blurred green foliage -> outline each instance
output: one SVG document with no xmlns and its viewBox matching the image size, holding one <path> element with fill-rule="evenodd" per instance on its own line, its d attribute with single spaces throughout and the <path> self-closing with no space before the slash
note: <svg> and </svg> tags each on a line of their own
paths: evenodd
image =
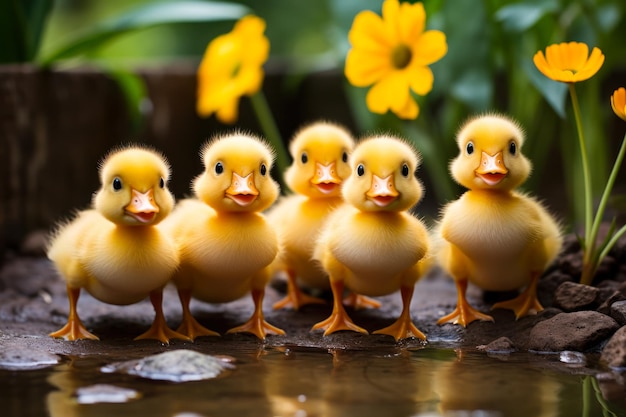
<svg viewBox="0 0 626 417">
<path fill-rule="evenodd" d="M 566 87 L 541 75 L 532 62 L 533 54 L 551 44 L 575 40 L 599 47 L 607 57 L 604 66 L 594 78 L 577 85 L 593 173 L 594 189 L 601 190 L 613 161 L 615 145 L 622 135 L 613 138 L 607 128 L 613 118 L 608 100 L 613 89 L 626 85 L 626 79 L 615 85 L 616 77 L 626 77 L 626 59 L 621 35 L 626 33 L 626 2 L 618 0 L 424 0 L 428 27 L 446 32 L 449 50 L 446 56 L 432 66 L 435 77 L 434 90 L 426 97 L 417 97 L 421 110 L 419 119 L 403 123 L 391 115 L 374 115 L 365 106 L 366 89 L 353 88 L 345 80 L 345 93 L 350 100 L 359 135 L 372 131 L 399 130 L 407 133 L 423 153 L 426 173 L 441 183 L 434 191 L 441 203 L 456 196 L 459 191 L 449 178 L 447 164 L 457 153 L 454 134 L 468 116 L 487 111 L 501 111 L 518 120 L 525 129 L 527 136 L 524 152 L 532 159 L 535 171 L 525 188 L 535 191 L 548 175 L 564 177 L 574 221 L 582 219 L 582 182 L 574 121 L 570 114 Z M 244 6 L 267 21 L 266 34 L 271 43 L 271 57 L 267 68 L 278 67 L 287 73 L 287 88 L 295 86 L 309 74 L 323 70 L 334 70 L 341 76 L 348 45 L 347 35 L 356 14 L 367 8 L 380 15 L 382 0 L 241 0 L 228 3 Z M 57 0 L 52 8 L 52 1 L 11 0 L 1 7 L 10 8 L 20 4 L 22 17 L 11 24 L 1 9 L 3 38 L 10 32 L 26 28 L 30 35 L 23 35 L 2 51 L 1 60 L 7 63 L 7 54 L 14 54 L 21 61 L 41 60 L 48 65 L 45 57 L 62 58 L 53 54 L 76 33 L 94 31 L 131 8 L 164 3 L 139 0 Z M 165 25 L 143 25 L 126 32 L 125 36 L 108 38 L 81 51 L 83 58 L 127 68 L 184 59 L 198 63 L 209 40 L 232 29 L 232 20 L 216 21 L 172 21 Z M 42 30 L 47 12 L 51 12 L 48 27 Z"/>
</svg>

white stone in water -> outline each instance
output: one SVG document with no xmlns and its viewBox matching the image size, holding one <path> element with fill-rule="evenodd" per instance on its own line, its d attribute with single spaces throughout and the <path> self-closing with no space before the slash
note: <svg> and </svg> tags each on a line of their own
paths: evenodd
<svg viewBox="0 0 626 417">
<path fill-rule="evenodd" d="M 90 386 L 80 388 L 76 390 L 76 397 L 79 404 L 115 403 L 124 403 L 134 399 L 140 398 L 141 394 L 137 391 L 130 389 L 104 384 L 97 384 Z"/>
<path fill-rule="evenodd" d="M 115 364 L 108 365 L 101 368 L 102 373 L 119 372 L 155 380 L 165 380 L 175 382 L 182 382 L 195 381 L 215 378 L 224 371 L 235 366 L 219 358 L 210 355 L 206 355 L 190 350 L 179 349 L 151 356 L 138 360 L 133 360 Z"/>
<path fill-rule="evenodd" d="M 583 353 L 575 351 L 562 351 L 559 355 L 559 359 L 561 362 L 569 364 L 582 365 L 586 364 L 586 357 Z"/>
<path fill-rule="evenodd" d="M 0 349 L 0 368 L 16 370 L 31 370 L 44 368 L 58 364 L 61 360 L 59 356 L 43 350 L 28 348 L 16 348 L 13 347 L 9 348 Z"/>
</svg>

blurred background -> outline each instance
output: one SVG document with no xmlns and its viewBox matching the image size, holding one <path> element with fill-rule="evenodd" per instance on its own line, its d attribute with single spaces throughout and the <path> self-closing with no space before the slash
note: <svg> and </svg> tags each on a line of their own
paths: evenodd
<svg viewBox="0 0 626 417">
<path fill-rule="evenodd" d="M 534 173 L 523 188 L 539 196 L 560 217 L 568 231 L 576 230 L 582 219 L 582 178 L 577 135 L 566 86 L 546 79 L 534 66 L 532 56 L 554 42 L 577 41 L 601 48 L 607 59 L 596 77 L 576 85 L 598 199 L 626 129 L 610 108 L 610 96 L 617 87 L 626 87 L 626 3 L 622 0 L 424 0 L 428 29 L 440 29 L 447 35 L 448 53 L 431 67 L 435 77 L 433 92 L 417 98 L 421 111 L 416 121 L 401 121 L 394 114 L 378 115 L 369 112 L 364 102 L 367 89 L 350 86 L 343 73 L 346 54 L 350 47 L 347 34 L 357 13 L 368 8 L 380 15 L 382 0 L 248 0 L 224 2 L 237 7 L 240 14 L 252 13 L 264 18 L 271 47 L 263 89 L 285 144 L 302 125 L 324 118 L 345 125 L 357 138 L 376 132 L 394 132 L 412 141 L 425 157 L 419 174 L 426 186 L 426 197 L 415 210 L 432 223 L 441 205 L 463 192 L 449 177 L 447 164 L 457 153 L 454 135 L 464 120 L 475 114 L 492 111 L 504 112 L 520 122 L 528 135 L 523 151 L 533 161 Z M 239 120 L 233 126 L 219 123 L 213 116 L 204 120 L 195 114 L 196 70 L 209 41 L 231 30 L 238 17 L 212 18 L 147 15 L 144 11 L 158 3 L 169 4 L 193 16 L 194 5 L 213 2 L 122 0 L 9 0 L 0 5 L 0 35 L 3 39 L 0 61 L 0 251 L 17 249 L 32 231 L 48 230 L 75 210 L 88 206 L 93 192 L 98 188 L 97 163 L 110 148 L 128 142 L 148 143 L 165 153 L 173 167 L 172 189 L 178 199 L 188 195 L 190 182 L 202 169 L 197 151 L 209 137 L 236 128 L 263 134 L 248 99 L 241 99 Z M 625 174 L 623 168 L 614 190 L 607 217 L 624 213 Z"/>
</svg>

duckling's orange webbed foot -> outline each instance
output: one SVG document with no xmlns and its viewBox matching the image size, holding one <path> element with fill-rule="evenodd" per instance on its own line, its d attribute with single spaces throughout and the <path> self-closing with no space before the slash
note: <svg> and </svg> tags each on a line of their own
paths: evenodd
<svg viewBox="0 0 626 417">
<path fill-rule="evenodd" d="M 221 335 L 217 332 L 210 330 L 198 323 L 196 319 L 189 315 L 190 316 L 184 317 L 180 325 L 177 329 L 176 332 L 183 335 L 188 337 L 193 342 L 197 337 L 206 336 L 219 336 Z"/>
<path fill-rule="evenodd" d="M 179 339 L 188 341 L 192 341 L 191 338 L 181 333 L 179 333 L 169 328 L 166 323 L 162 308 L 162 290 L 150 292 L 150 299 L 155 311 L 155 318 L 149 330 L 135 338 L 134 340 L 155 339 L 160 341 L 165 344 L 169 344 L 170 339 Z"/>
<path fill-rule="evenodd" d="M 362 295 L 351 292 L 343 301 L 344 304 L 353 308 L 356 310 L 368 308 L 380 308 L 382 303 L 372 298 Z"/>
<path fill-rule="evenodd" d="M 537 274 L 531 281 L 527 288 L 518 296 L 514 299 L 496 303 L 492 307 L 492 309 L 500 308 L 513 310 L 517 319 L 530 314 L 535 314 L 538 312 L 543 310 L 543 307 L 538 300 L 536 294 L 536 287 L 539 275 Z"/>
<path fill-rule="evenodd" d="M 238 326 L 227 331 L 227 334 L 244 332 L 251 333 L 257 336 L 259 339 L 264 340 L 267 334 L 285 335 L 285 332 L 281 329 L 268 323 L 264 318 L 262 307 L 262 303 L 264 295 L 264 290 L 253 289 L 251 293 L 255 306 L 255 311 L 247 322 L 242 325 Z"/>
<path fill-rule="evenodd" d="M 416 337 L 422 340 L 426 340 L 426 336 L 412 323 L 410 316 L 410 303 L 413 292 L 413 287 L 402 287 L 401 291 L 403 303 L 403 309 L 401 314 L 395 323 L 385 328 L 372 332 L 375 334 L 386 334 L 394 337 L 396 341 L 407 338 Z"/>
<path fill-rule="evenodd" d="M 296 282 L 295 276 L 291 272 L 288 274 L 287 289 L 287 295 L 282 299 L 278 301 L 273 305 L 273 309 L 276 310 L 290 307 L 297 311 L 302 306 L 310 304 L 326 304 L 323 299 L 311 296 L 299 289 Z"/>
<path fill-rule="evenodd" d="M 356 325 L 342 308 L 343 313 L 332 312 L 330 317 L 318 323 L 313 326 L 311 330 L 316 330 L 320 329 L 325 330 L 324 335 L 325 336 L 341 330 L 347 330 L 359 332 L 364 334 L 368 334 L 368 331 L 361 327 Z"/>
<path fill-rule="evenodd" d="M 387 327 L 373 332 L 373 334 L 384 334 L 389 335 L 394 337 L 396 341 L 412 337 L 416 337 L 422 340 L 426 340 L 426 336 L 414 325 L 410 319 L 400 317 L 395 323 Z"/>
<path fill-rule="evenodd" d="M 100 340 L 97 336 L 88 331 L 80 319 L 77 312 L 77 304 L 80 293 L 80 288 L 72 288 L 67 285 L 67 291 L 69 303 L 69 310 L 68 321 L 66 325 L 57 331 L 50 333 L 49 336 L 56 338 L 62 338 L 69 341 L 74 341 L 80 339 Z"/>
<path fill-rule="evenodd" d="M 189 306 L 191 295 L 191 290 L 183 289 L 179 289 L 178 293 L 183 312 L 182 322 L 181 323 L 176 331 L 178 333 L 188 337 L 192 341 L 201 336 L 220 336 L 220 334 L 214 331 L 210 330 L 198 323 L 191 313 Z"/>
<path fill-rule="evenodd" d="M 495 320 L 490 315 L 484 314 L 470 306 L 466 299 L 465 294 L 467 287 L 467 280 L 456 281 L 458 301 L 457 302 L 457 306 L 453 312 L 441 318 L 436 323 L 440 325 L 446 323 L 459 324 L 464 327 L 476 320 L 489 321 L 493 322 Z"/>
<path fill-rule="evenodd" d="M 133 340 L 151 339 L 158 340 L 165 344 L 169 344 L 170 339 L 178 339 L 188 341 L 192 341 L 192 338 L 169 328 L 165 323 L 160 323 L 155 319 L 150 329 L 142 334 L 138 336 Z"/>
<path fill-rule="evenodd" d="M 57 331 L 50 333 L 49 336 L 56 338 L 62 338 L 69 341 L 73 341 L 83 339 L 100 340 L 97 336 L 88 331 L 84 326 L 80 320 L 77 318 L 73 320 L 69 319 L 66 325 Z"/>
<path fill-rule="evenodd" d="M 339 281 L 335 282 L 331 282 L 331 287 L 333 294 L 333 310 L 329 318 L 318 323 L 313 326 L 312 330 L 320 329 L 325 330 L 324 335 L 325 336 L 341 330 L 348 330 L 368 334 L 367 330 L 355 324 L 348 315 L 345 310 L 342 303 L 343 288 L 344 288 L 343 282 Z"/>
</svg>

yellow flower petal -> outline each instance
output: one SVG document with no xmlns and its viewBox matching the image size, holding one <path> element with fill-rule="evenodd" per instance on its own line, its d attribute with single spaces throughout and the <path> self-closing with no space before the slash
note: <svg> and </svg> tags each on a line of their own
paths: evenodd
<svg viewBox="0 0 626 417">
<path fill-rule="evenodd" d="M 391 60 L 384 56 L 378 58 L 380 59 L 372 59 L 372 54 L 353 49 L 349 51 L 346 59 L 345 74 L 349 82 L 353 85 L 359 87 L 369 86 L 385 76 L 388 72 L 392 70 Z"/>
<path fill-rule="evenodd" d="M 395 71 L 388 76 L 377 83 L 371 88 L 366 97 L 366 103 L 371 112 L 378 113 L 384 113 L 391 109 L 394 104 L 398 102 L 404 104 L 409 96 L 410 96 L 408 86 L 405 79 L 399 72 Z"/>
<path fill-rule="evenodd" d="M 547 47 L 544 55 L 542 51 L 538 51 L 533 57 L 533 61 L 538 69 L 547 77 L 553 80 L 562 82 L 573 83 L 586 80 L 594 75 L 601 67 L 604 61 L 604 56 L 599 48 L 594 47 L 590 56 L 587 44 L 576 42 L 554 44 Z"/>
<path fill-rule="evenodd" d="M 626 90 L 623 86 L 616 90 L 611 97 L 611 105 L 614 112 L 617 116 L 626 121 Z"/>
<path fill-rule="evenodd" d="M 416 119 L 419 114 L 419 108 L 416 102 L 410 95 L 403 106 L 392 107 L 392 111 L 400 118 L 410 120 Z"/>
<path fill-rule="evenodd" d="M 412 45 L 413 59 L 412 61 L 417 65 L 423 66 L 431 64 L 441 59 L 447 52 L 446 36 L 443 32 L 436 30 L 431 30 L 424 33 L 418 38 L 416 43 Z"/>
<path fill-rule="evenodd" d="M 431 91 L 434 79 L 432 72 L 427 66 L 441 59 L 447 52 L 446 36 L 443 32 L 433 30 L 424 32 L 426 18 L 426 14 L 422 3 L 411 4 L 397 0 L 385 0 L 382 5 L 381 17 L 370 11 L 363 11 L 356 16 L 348 36 L 352 47 L 346 56 L 345 71 L 346 77 L 351 84 L 360 87 L 372 86 L 366 97 L 366 103 L 369 110 L 375 113 L 384 113 L 390 110 L 403 118 L 415 118 L 419 113 L 418 105 L 411 95 L 411 90 L 417 94 L 424 95 Z"/>
<path fill-rule="evenodd" d="M 408 3 L 402 3 L 400 9 L 400 13 L 397 24 L 398 26 L 398 40 L 407 44 L 411 44 L 423 34 L 425 26 L 426 16 L 424 8 L 422 3 L 416 3 L 412 5 Z"/>
<path fill-rule="evenodd" d="M 410 88 L 418 95 L 424 96 L 430 92 L 432 88 L 434 81 L 434 77 L 431 69 L 425 66 L 421 67 L 416 67 L 411 69 L 410 73 L 407 77 L 409 81 Z"/>
<path fill-rule="evenodd" d="M 237 108 L 239 100 L 242 95 L 251 95 L 257 92 L 261 87 L 264 75 L 262 67 L 269 56 L 269 42 L 264 35 L 265 23 L 262 19 L 256 16 L 246 16 L 238 21 L 231 32 L 217 37 L 208 45 L 197 72 L 197 98 L 196 109 L 198 114 L 203 117 L 207 117 L 214 113 L 219 120 L 225 123 L 234 123 L 238 116 Z"/>
<path fill-rule="evenodd" d="M 391 46 L 392 42 L 389 38 L 385 25 L 379 16 L 369 10 L 362 12 L 357 15 L 349 32 L 348 37 L 353 49 L 368 51 L 374 53 L 382 53 L 388 50 Z"/>
<path fill-rule="evenodd" d="M 595 47 L 594 48 L 586 63 L 584 63 L 583 67 L 578 71 L 577 76 L 577 81 L 583 81 L 590 78 L 597 73 L 603 64 L 605 57 L 599 48 Z"/>
</svg>

